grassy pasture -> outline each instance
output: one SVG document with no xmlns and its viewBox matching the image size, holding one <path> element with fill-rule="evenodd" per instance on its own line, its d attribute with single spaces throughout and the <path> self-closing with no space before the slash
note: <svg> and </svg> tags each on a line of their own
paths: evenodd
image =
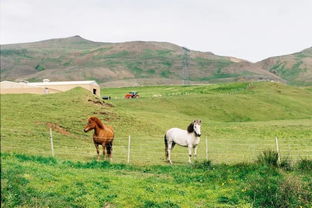
<svg viewBox="0 0 312 208">
<path fill-rule="evenodd" d="M 113 99 L 103 104 L 100 100 L 84 90 L 79 88 L 64 93 L 44 95 L 1 95 L 1 207 L 162 207 L 305 207 L 311 207 L 310 201 L 312 189 L 311 169 L 305 171 L 297 168 L 288 171 L 248 162 L 254 161 L 261 151 L 267 149 L 275 149 L 275 136 L 279 137 L 282 159 L 311 158 L 312 153 L 312 92 L 310 88 L 299 88 L 273 83 L 236 83 L 198 86 L 176 86 L 117 88 L 102 88 L 102 95 L 110 95 Z M 203 119 L 202 141 L 199 147 L 198 161 L 191 165 L 187 164 L 187 149 L 177 146 L 173 152 L 172 158 L 175 165 L 170 166 L 165 163 L 163 137 L 166 130 L 172 127 L 185 128 L 194 119 Z M 114 144 L 113 163 L 94 161 L 96 154 L 91 138 L 92 133 L 84 133 L 83 128 L 88 117 L 94 115 L 116 129 L 116 139 Z M 124 100 L 123 95 L 130 90 L 137 90 L 142 95 L 140 99 Z M 50 158 L 49 127 L 53 129 L 55 153 L 55 158 Z M 126 166 L 128 135 L 131 135 L 131 164 Z M 213 165 L 205 160 L 205 140 L 207 136 L 209 144 L 209 157 Z M 291 162 L 291 166 L 300 166 Z"/>
<path fill-rule="evenodd" d="M 310 173 L 296 169 L 288 172 L 269 166 L 256 164 L 212 165 L 207 162 L 192 165 L 164 166 L 136 166 L 93 161 L 85 162 L 78 162 L 59 160 L 49 157 L 30 156 L 19 154 L 9 154 L 5 153 L 1 155 L 3 168 L 1 174 L 2 207 L 137 207 L 146 208 L 151 207 L 158 208 L 175 207 L 242 207 L 302 207 L 307 208 L 311 206 L 312 192 L 311 188 L 312 180 Z"/>
<path fill-rule="evenodd" d="M 86 160 L 94 159 L 95 151 L 91 138 L 92 133 L 85 134 L 82 130 L 88 117 L 93 115 L 97 116 L 106 123 L 112 125 L 116 131 L 116 138 L 114 146 L 114 162 L 126 162 L 127 156 L 128 134 L 132 139 L 132 148 L 131 161 L 136 164 L 164 164 L 164 151 L 163 136 L 166 130 L 172 127 L 185 128 L 193 119 L 202 119 L 203 123 L 202 132 L 203 132 L 202 141 L 199 147 L 199 159 L 205 159 L 205 139 L 208 138 L 209 150 L 209 158 L 217 162 L 238 162 L 254 160 L 257 153 L 265 149 L 274 149 L 275 142 L 274 137 L 278 136 L 282 154 L 291 158 L 297 159 L 311 155 L 312 137 L 311 127 L 312 123 L 312 93 L 309 89 L 292 87 L 274 83 L 236 83 L 230 84 L 195 86 L 169 86 L 102 89 L 102 95 L 109 95 L 113 98 L 108 104 L 100 105 L 97 98 L 82 89 L 75 89 L 65 93 L 45 95 L 1 95 L 1 137 L 2 151 L 50 156 L 49 127 L 53 128 L 55 152 L 56 156 L 63 159 Z M 176 147 L 173 154 L 173 159 L 179 163 L 185 163 L 187 155 L 185 148 Z M 122 95 L 131 90 L 140 91 L 141 99 L 125 100 Z"/>
</svg>

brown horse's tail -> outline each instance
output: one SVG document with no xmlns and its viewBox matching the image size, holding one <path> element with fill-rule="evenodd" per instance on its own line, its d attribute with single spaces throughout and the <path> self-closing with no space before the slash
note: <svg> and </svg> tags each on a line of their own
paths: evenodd
<svg viewBox="0 0 312 208">
<path fill-rule="evenodd" d="M 168 141 L 165 133 L 164 137 L 165 149 L 165 154 L 167 160 L 168 157 Z"/>
</svg>

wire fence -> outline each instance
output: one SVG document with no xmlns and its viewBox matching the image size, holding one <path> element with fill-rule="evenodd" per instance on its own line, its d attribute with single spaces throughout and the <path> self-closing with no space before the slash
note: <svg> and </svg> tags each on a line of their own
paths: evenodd
<svg viewBox="0 0 312 208">
<path fill-rule="evenodd" d="M 216 138 L 210 138 L 207 136 L 202 136 L 198 149 L 196 161 L 197 160 L 201 161 L 209 159 L 215 163 L 227 163 L 250 162 L 255 161 L 260 154 L 265 150 L 271 150 L 278 151 L 281 159 L 288 159 L 292 161 L 296 161 L 300 159 L 312 159 L 312 138 L 304 139 L 270 138 L 263 139 L 255 138 L 246 139 Z M 163 135 L 153 136 L 132 135 L 132 136 L 115 137 L 113 145 L 113 162 L 121 163 L 144 164 L 165 164 L 165 148 Z M 94 145 L 89 140 L 89 144 L 87 148 L 76 147 L 71 145 L 69 146 L 59 143 L 55 147 L 55 151 L 56 156 L 63 154 L 73 153 L 79 155 L 78 158 L 83 157 L 91 159 L 96 157 L 96 153 Z M 174 163 L 187 163 L 188 159 L 188 149 L 177 145 L 173 149 L 171 158 Z M 62 148 L 62 151 L 58 155 L 57 147 Z M 68 151 L 63 151 L 65 147 Z M 100 148 L 100 152 L 102 155 L 102 151 Z"/>
<path fill-rule="evenodd" d="M 202 135 L 201 140 L 198 146 L 197 156 L 196 160 L 201 161 L 208 159 L 215 163 L 228 163 L 251 162 L 255 161 L 260 154 L 265 150 L 278 150 L 281 160 L 288 159 L 294 162 L 301 159 L 312 159 L 312 138 L 277 138 L 278 143 L 275 138 L 216 138 Z M 91 135 L 85 136 L 81 135 L 74 138 L 68 137 L 59 137 L 60 135 L 56 133 L 55 135 L 51 133 L 37 139 L 32 139 L 13 142 L 8 138 L 4 137 L 1 139 L 2 149 L 11 152 L 16 152 L 48 156 L 53 156 L 68 160 L 82 160 L 86 161 L 96 159 L 97 157 L 96 150 L 93 143 Z M 166 164 L 165 155 L 164 135 L 131 135 L 130 140 L 128 136 L 118 136 L 114 139 L 112 155 L 113 154 L 113 163 L 124 163 L 150 165 L 157 165 Z M 173 150 L 171 156 L 173 163 L 178 164 L 186 164 L 188 161 L 188 148 L 183 147 L 176 145 Z M 100 148 L 101 159 L 103 158 L 102 148 Z"/>
</svg>

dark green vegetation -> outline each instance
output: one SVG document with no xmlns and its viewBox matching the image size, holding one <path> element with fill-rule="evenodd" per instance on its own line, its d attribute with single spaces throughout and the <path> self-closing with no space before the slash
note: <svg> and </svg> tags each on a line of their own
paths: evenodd
<svg viewBox="0 0 312 208">
<path fill-rule="evenodd" d="M 112 96 L 112 100 L 107 103 L 103 103 L 84 89 L 79 88 L 64 93 L 44 95 L 29 95 L 23 94 L 1 95 L 1 163 L 2 207 L 188 207 L 310 207 L 311 196 L 312 98 L 311 88 L 302 88 L 273 83 L 257 82 L 259 83 L 237 83 L 210 85 L 121 88 L 103 88 L 101 94 Z M 194 119 L 202 119 L 202 142 L 199 147 L 198 161 L 191 165 L 187 164 L 187 149 L 180 147 L 174 149 L 172 157 L 174 165 L 170 167 L 164 160 L 163 136 L 166 130 L 172 127 L 185 128 Z M 106 124 L 112 125 L 117 130 L 113 153 L 113 163 L 94 161 L 96 154 L 91 138 L 92 133 L 84 133 L 83 128 L 89 116 L 97 116 Z M 276 165 L 276 156 L 265 156 L 262 162 L 254 163 L 262 150 L 275 149 L 275 136 L 279 138 L 281 154 L 281 163 Z M 49 127 L 53 129 L 55 158 L 50 158 Z M 132 137 L 131 164 L 126 166 L 128 134 Z M 129 91 L 139 91 L 141 98 L 129 100 L 122 98 Z M 205 136 L 209 139 L 209 161 L 205 161 Z"/>
<path fill-rule="evenodd" d="M 208 161 L 191 165 L 169 166 L 136 166 L 93 161 L 87 162 L 75 162 L 64 160 L 57 160 L 53 158 L 3 153 L 1 157 L 3 168 L 1 174 L 1 189 L 2 195 L 1 199 L 2 207 L 129 207 L 263 207 L 311 207 L 312 193 L 312 181 L 311 172 L 299 171 L 296 166 L 292 171 L 286 172 L 280 169 L 262 164 L 213 165 Z"/>
<path fill-rule="evenodd" d="M 37 71 L 41 71 L 45 70 L 45 67 L 39 64 L 38 65 L 37 64 L 35 68 Z"/>
<path fill-rule="evenodd" d="M 170 43 L 160 42 L 146 42 L 142 41 L 119 43 L 105 43 L 89 41 L 77 36 L 67 38 L 55 39 L 31 43 L 3 45 L 1 47 L 1 80 L 10 80 L 23 79 L 28 81 L 41 80 L 47 78 L 53 81 L 66 80 L 81 80 L 92 79 L 104 86 L 166 85 L 171 84 L 181 84 L 184 78 L 191 83 L 213 83 L 254 80 L 272 80 L 286 82 L 297 85 L 310 85 L 312 82 L 311 77 L 312 71 L 311 56 L 311 48 L 292 55 L 271 58 L 257 63 L 253 63 L 232 57 L 218 56 L 208 52 L 191 51 L 186 55 L 182 47 Z M 188 72 L 183 72 L 183 63 L 188 63 Z"/>
<path fill-rule="evenodd" d="M 276 57 L 269 58 L 257 63 L 263 68 L 277 75 L 283 79 L 288 81 L 289 84 L 298 85 L 311 85 L 312 77 L 312 48 L 308 48 L 300 52 L 288 55 Z"/>
<path fill-rule="evenodd" d="M 264 150 L 262 154 L 258 156 L 257 161 L 258 163 L 265 164 L 276 167 L 278 166 L 278 153 L 275 151 L 270 150 L 266 150 L 265 152 Z"/>
</svg>

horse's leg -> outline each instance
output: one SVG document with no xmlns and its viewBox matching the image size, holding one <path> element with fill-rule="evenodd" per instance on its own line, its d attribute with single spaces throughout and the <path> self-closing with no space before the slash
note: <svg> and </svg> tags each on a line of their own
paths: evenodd
<svg viewBox="0 0 312 208">
<path fill-rule="evenodd" d="M 168 161 L 171 165 L 172 164 L 171 157 L 171 153 L 173 146 L 174 146 L 172 141 L 170 142 L 169 140 L 168 145 Z"/>
<path fill-rule="evenodd" d="M 103 158 L 105 161 L 105 145 L 106 147 L 105 142 L 102 143 L 103 151 Z"/>
<path fill-rule="evenodd" d="M 194 158 L 196 161 L 197 157 L 197 151 L 198 145 L 194 146 L 193 150 L 194 148 Z"/>
<path fill-rule="evenodd" d="M 112 141 L 106 144 L 106 148 L 109 160 L 112 161 Z"/>
<path fill-rule="evenodd" d="M 164 138 L 165 150 L 165 155 L 167 162 L 168 160 L 168 141 L 165 134 Z"/>
<path fill-rule="evenodd" d="M 192 151 L 192 145 L 188 145 L 188 148 L 189 158 L 188 162 L 191 163 Z"/>
<path fill-rule="evenodd" d="M 97 153 L 97 160 L 99 160 L 99 145 L 95 143 L 95 145 Z"/>
</svg>

